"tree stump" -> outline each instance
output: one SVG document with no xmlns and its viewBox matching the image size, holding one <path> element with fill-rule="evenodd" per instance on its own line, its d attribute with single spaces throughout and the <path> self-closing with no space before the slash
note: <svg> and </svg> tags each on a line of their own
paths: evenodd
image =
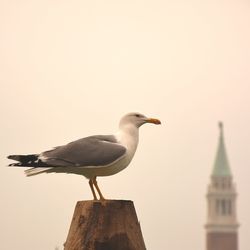
<svg viewBox="0 0 250 250">
<path fill-rule="evenodd" d="M 118 200 L 106 200 L 104 201 L 78 201 L 76 205 L 73 217 L 65 245 L 64 246 L 64 250 L 146 250 L 141 230 L 137 217 L 133 202 L 132 201 Z"/>
</svg>

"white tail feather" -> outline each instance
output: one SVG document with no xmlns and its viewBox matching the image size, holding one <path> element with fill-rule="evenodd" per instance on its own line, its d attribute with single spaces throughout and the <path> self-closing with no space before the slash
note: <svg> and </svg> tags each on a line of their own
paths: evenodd
<svg viewBox="0 0 250 250">
<path fill-rule="evenodd" d="M 25 169 L 25 173 L 27 177 L 37 175 L 45 172 L 49 170 L 50 169 L 52 168 L 41 168 L 37 167 L 39 168 L 33 168 L 26 170 Z"/>
</svg>

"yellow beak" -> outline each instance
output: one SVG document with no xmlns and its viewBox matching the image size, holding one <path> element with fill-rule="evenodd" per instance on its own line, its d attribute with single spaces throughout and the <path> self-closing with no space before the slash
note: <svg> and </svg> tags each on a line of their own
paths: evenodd
<svg viewBox="0 0 250 250">
<path fill-rule="evenodd" d="M 159 125 L 160 123 L 161 125 L 161 121 L 157 119 L 153 118 L 147 118 L 146 121 L 147 123 L 151 123 Z"/>
</svg>

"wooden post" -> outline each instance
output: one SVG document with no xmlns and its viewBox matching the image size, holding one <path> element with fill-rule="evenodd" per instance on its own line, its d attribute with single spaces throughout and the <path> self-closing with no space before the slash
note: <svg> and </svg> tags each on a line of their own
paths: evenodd
<svg viewBox="0 0 250 250">
<path fill-rule="evenodd" d="M 133 202 L 124 200 L 106 200 L 104 201 L 78 201 L 76 205 L 73 217 L 65 245 L 64 246 L 64 250 L 146 250 L 141 230 L 137 217 Z"/>
</svg>

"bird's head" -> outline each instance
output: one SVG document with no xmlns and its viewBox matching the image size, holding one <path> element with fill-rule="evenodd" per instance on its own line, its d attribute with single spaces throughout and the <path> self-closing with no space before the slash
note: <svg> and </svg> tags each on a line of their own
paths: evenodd
<svg viewBox="0 0 250 250">
<path fill-rule="evenodd" d="M 153 118 L 149 118 L 142 114 L 135 112 L 131 113 L 129 113 L 122 117 L 120 121 L 120 127 L 123 126 L 130 125 L 130 124 L 134 125 L 138 128 L 142 125 L 146 123 L 150 123 L 157 124 L 157 125 L 161 124 L 160 120 Z"/>
</svg>

